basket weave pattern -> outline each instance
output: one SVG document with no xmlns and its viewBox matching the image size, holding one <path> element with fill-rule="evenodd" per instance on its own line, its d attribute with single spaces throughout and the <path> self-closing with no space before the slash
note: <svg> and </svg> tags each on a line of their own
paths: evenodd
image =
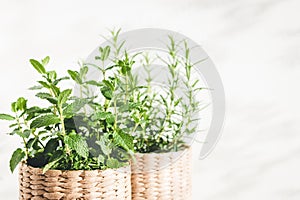
<svg viewBox="0 0 300 200">
<path fill-rule="evenodd" d="M 85 200 L 89 199 L 110 200 L 131 200 L 130 168 L 129 166 L 118 169 L 96 170 L 73 170 L 75 171 L 50 170 L 43 174 L 42 173 L 42 169 L 38 168 L 34 168 L 22 163 L 19 169 L 20 200 L 55 200 Z"/>
<path fill-rule="evenodd" d="M 192 167 L 192 152 L 190 146 L 183 151 L 157 154 L 156 153 L 142 154 L 136 154 L 136 162 L 132 162 L 132 174 L 131 178 L 132 186 L 132 200 L 190 200 L 192 197 L 192 179 L 191 175 Z"/>
</svg>

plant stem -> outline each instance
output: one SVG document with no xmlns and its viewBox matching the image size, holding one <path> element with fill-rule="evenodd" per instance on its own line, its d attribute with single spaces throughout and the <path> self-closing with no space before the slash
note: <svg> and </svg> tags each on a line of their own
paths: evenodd
<svg viewBox="0 0 300 200">
<path fill-rule="evenodd" d="M 60 120 L 62 128 L 62 135 L 65 136 L 66 134 L 65 126 L 64 121 L 63 113 L 62 106 L 59 106 L 60 114 Z"/>
<path fill-rule="evenodd" d="M 29 154 L 26 141 L 24 137 L 22 137 L 23 142 L 25 147 L 25 152 L 27 159 L 29 155 Z M 16 118 L 18 126 L 19 131 L 22 131 L 20 120 L 19 116 L 16 114 Z"/>
</svg>

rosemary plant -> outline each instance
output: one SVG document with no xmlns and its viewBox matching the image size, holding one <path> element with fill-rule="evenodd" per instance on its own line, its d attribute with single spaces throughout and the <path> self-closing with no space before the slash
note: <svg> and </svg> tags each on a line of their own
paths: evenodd
<svg viewBox="0 0 300 200">
<path fill-rule="evenodd" d="M 190 55 L 191 50 L 186 41 L 181 41 L 177 42 L 169 35 L 168 55 L 166 59 L 159 56 L 156 59 L 160 60 L 168 70 L 168 74 L 166 74 L 167 82 L 167 91 L 163 92 L 152 89 L 153 82 L 153 78 L 151 74 L 151 64 L 149 56 L 143 56 L 143 67 L 147 73 L 146 82 L 146 91 L 142 86 L 138 92 L 133 93 L 133 102 L 143 106 L 136 111 L 132 111 L 130 117 L 134 119 L 135 125 L 134 131 L 135 133 L 135 151 L 143 153 L 178 151 L 186 147 L 185 139 L 197 131 L 197 126 L 199 122 L 198 113 L 200 110 L 200 102 L 197 98 L 198 92 L 204 88 L 198 86 L 200 80 L 194 80 L 191 75 L 193 67 L 201 61 L 191 64 Z M 179 51 L 185 51 L 185 58 L 178 55 Z M 178 91 L 184 94 L 178 95 Z"/>
</svg>

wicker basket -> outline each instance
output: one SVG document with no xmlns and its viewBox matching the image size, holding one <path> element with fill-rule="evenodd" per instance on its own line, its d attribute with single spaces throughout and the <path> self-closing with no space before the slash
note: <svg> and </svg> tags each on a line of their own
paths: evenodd
<svg viewBox="0 0 300 200">
<path fill-rule="evenodd" d="M 136 161 L 132 163 L 132 174 L 131 178 L 132 186 L 132 200 L 190 200 L 192 197 L 192 179 L 191 175 L 192 165 L 192 152 L 190 147 L 188 147 L 183 151 L 166 153 L 162 153 L 136 154 Z"/>
<path fill-rule="evenodd" d="M 20 200 L 36 200 L 49 199 L 62 200 L 60 199 L 73 200 L 77 199 L 84 200 L 88 199 L 113 200 L 131 200 L 130 170 L 130 166 L 117 169 L 97 170 L 88 171 L 88 170 L 64 171 L 60 170 L 50 170 L 43 174 L 42 173 L 42 169 L 38 168 L 34 168 L 22 163 L 19 170 L 19 174 Z"/>
</svg>

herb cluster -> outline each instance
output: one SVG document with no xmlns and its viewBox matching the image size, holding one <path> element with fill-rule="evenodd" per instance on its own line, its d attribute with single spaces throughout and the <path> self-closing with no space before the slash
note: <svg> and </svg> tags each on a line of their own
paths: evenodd
<svg viewBox="0 0 300 200">
<path fill-rule="evenodd" d="M 186 41 L 175 41 L 173 37 L 169 36 L 169 40 L 167 56 L 163 58 L 159 56 L 149 56 L 149 52 L 142 52 L 142 65 L 147 75 L 143 81 L 147 84 L 138 86 L 138 76 L 137 74 L 131 83 L 134 89 L 131 92 L 131 96 L 128 104 L 131 105 L 129 114 L 129 123 L 124 123 L 127 127 L 128 131 L 132 133 L 135 137 L 134 139 L 135 151 L 142 153 L 178 151 L 186 147 L 186 139 L 197 132 L 199 120 L 198 112 L 206 107 L 201 107 L 198 92 L 206 88 L 199 87 L 199 80 L 192 77 L 193 67 L 206 59 L 202 60 L 195 63 L 191 63 L 190 54 L 191 49 Z M 152 63 L 156 60 L 161 61 L 167 70 L 166 74 L 162 74 L 167 80 L 166 89 L 168 90 L 163 92 L 153 89 L 154 82 L 154 78 L 151 72 Z M 183 57 L 178 54 L 179 51 L 183 51 L 185 56 Z"/>
<path fill-rule="evenodd" d="M 12 121 L 10 127 L 12 130 L 11 135 L 17 135 L 21 137 L 23 142 L 23 148 L 19 148 L 15 150 L 10 161 L 10 168 L 12 172 L 20 161 L 25 160 L 30 166 L 43 168 L 44 172 L 50 169 L 73 170 L 84 169 L 88 170 L 95 169 L 118 168 L 128 164 L 133 148 L 133 138 L 129 135 L 118 128 L 114 114 L 108 110 L 115 84 L 115 80 L 111 78 L 107 80 L 105 79 L 100 82 L 89 81 L 85 81 L 85 77 L 88 72 L 88 66 L 82 66 L 79 72 L 68 70 L 71 79 L 80 85 L 83 93 L 87 91 L 89 85 L 97 85 L 105 99 L 105 103 L 101 104 L 96 101 L 97 96 L 87 98 L 82 96 L 78 97 L 72 96 L 72 89 L 68 89 L 62 90 L 59 85 L 61 81 L 69 79 L 69 77 L 58 77 L 56 71 L 47 71 L 46 66 L 50 59 L 47 57 L 40 62 L 31 58 L 30 62 L 37 72 L 41 74 L 42 80 L 38 81 L 39 85 L 29 88 L 38 91 L 35 96 L 48 102 L 49 106 L 43 107 L 34 106 L 29 107 L 25 98 L 21 97 L 11 105 L 11 109 L 14 115 L 4 114 L 0 114 L 0 119 Z M 92 111 L 87 112 L 87 108 Z"/>
<path fill-rule="evenodd" d="M 109 46 L 99 47 L 99 54 L 95 58 L 95 63 L 80 63 L 80 71 L 68 70 L 68 77 L 59 77 L 55 71 L 48 71 L 49 56 L 40 61 L 31 59 L 30 63 L 41 76 L 41 80 L 37 81 L 38 85 L 29 89 L 36 91 L 36 97 L 46 101 L 48 106 L 29 106 L 28 101 L 23 97 L 18 98 L 16 102 L 12 102 L 11 109 L 14 115 L 0 114 L 0 119 L 12 121 L 10 134 L 21 136 L 24 146 L 15 150 L 10 161 L 10 168 L 12 172 L 20 162 L 24 161 L 30 166 L 43 168 L 44 172 L 50 169 L 73 170 L 83 169 L 88 170 L 96 169 L 117 168 L 128 165 L 134 151 L 144 153 L 178 151 L 185 147 L 185 137 L 196 132 L 198 120 L 196 115 L 200 110 L 200 101 L 195 98 L 198 91 L 203 90 L 198 85 L 198 80 L 193 80 L 191 75 L 193 67 L 198 63 L 190 63 L 190 48 L 185 40 L 177 42 L 169 36 L 168 53 L 166 58 L 157 57 L 151 58 L 146 50 L 130 56 L 124 48 L 125 41 L 118 41 L 120 30 L 111 32 L 112 38 Z M 151 72 L 152 62 L 157 59 L 161 61 L 168 70 L 167 81 L 167 91 L 163 93 L 153 89 L 153 76 Z M 65 80 L 72 80 L 79 88 L 79 96 L 72 96 L 72 89 L 62 89 L 60 85 Z M 147 75 L 142 85 L 139 75 L 134 72 L 135 65 L 141 56 L 142 66 Z M 88 74 L 92 70 L 96 70 L 102 75 L 98 80 L 90 80 Z M 178 51 L 185 51 L 185 57 L 178 56 Z M 177 95 L 177 89 L 183 90 L 184 95 Z M 99 92 L 94 96 L 92 89 Z M 107 67 L 104 63 L 110 63 Z"/>
</svg>

